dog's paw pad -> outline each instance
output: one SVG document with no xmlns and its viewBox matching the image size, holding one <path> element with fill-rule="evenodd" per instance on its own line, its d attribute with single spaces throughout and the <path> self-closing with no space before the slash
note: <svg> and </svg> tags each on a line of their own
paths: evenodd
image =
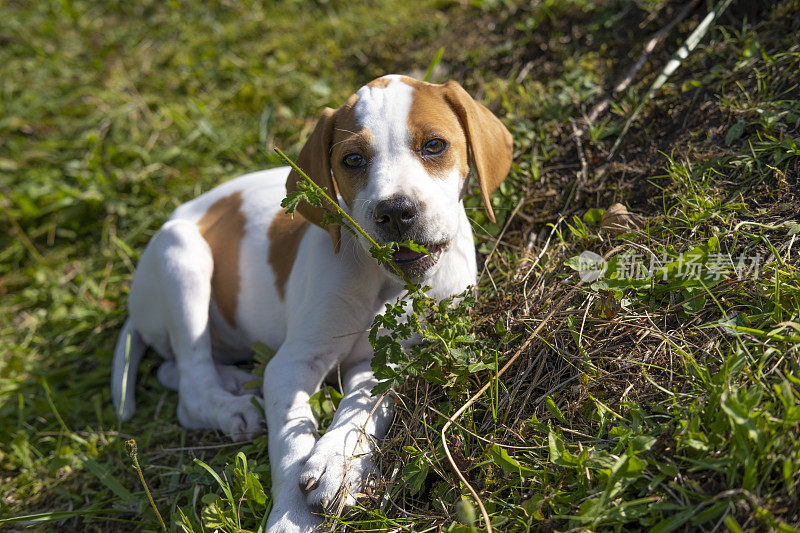
<svg viewBox="0 0 800 533">
<path fill-rule="evenodd" d="M 322 446 L 318 446 L 312 453 L 301 471 L 299 482 L 301 492 L 305 495 L 307 503 L 313 508 L 336 512 L 343 508 L 355 505 L 357 499 L 366 485 L 366 481 L 374 472 L 374 468 L 370 454 L 364 454 L 348 457 L 326 448 L 321 439 Z"/>
</svg>

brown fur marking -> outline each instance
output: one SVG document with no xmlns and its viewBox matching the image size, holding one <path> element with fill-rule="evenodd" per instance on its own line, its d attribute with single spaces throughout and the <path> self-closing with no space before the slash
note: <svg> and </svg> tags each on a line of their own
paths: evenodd
<svg viewBox="0 0 800 533">
<path fill-rule="evenodd" d="M 490 199 L 491 194 L 496 190 L 509 172 L 513 157 L 513 138 L 501 121 L 488 109 L 473 99 L 457 82 L 449 81 L 442 86 L 445 99 L 457 116 L 465 133 L 472 161 L 475 167 L 482 198 L 489 221 L 495 222 L 495 218 Z"/>
<path fill-rule="evenodd" d="M 330 150 L 331 166 L 333 171 L 335 186 L 347 205 L 352 208 L 355 195 L 366 185 L 366 173 L 364 169 L 359 170 L 346 168 L 341 162 L 345 155 L 351 153 L 357 153 L 369 159 L 373 156 L 372 134 L 357 123 L 354 110 L 358 97 L 354 94 L 337 111 L 334 117 L 334 126 Z"/>
<path fill-rule="evenodd" d="M 211 282 L 211 296 L 224 318 L 232 327 L 236 327 L 235 317 L 240 286 L 239 260 L 241 243 L 245 230 L 245 216 L 240 210 L 242 202 L 242 195 L 240 191 L 215 201 L 198 223 L 199 230 L 211 249 L 213 261 L 213 272 Z"/>
<path fill-rule="evenodd" d="M 268 229 L 267 235 L 269 242 L 268 261 L 272 268 L 275 276 L 275 286 L 281 299 L 285 300 L 285 286 L 288 280 L 294 264 L 301 239 L 308 226 L 308 221 L 298 213 L 294 213 L 294 218 L 280 210 L 273 219 Z"/>
<path fill-rule="evenodd" d="M 384 77 L 377 78 L 368 83 L 367 86 L 382 89 L 384 89 L 390 85 L 392 81 L 392 79 L 384 76 Z"/>
<path fill-rule="evenodd" d="M 410 148 L 431 176 L 444 178 L 453 167 L 457 168 L 461 176 L 465 177 L 469 171 L 469 164 L 466 135 L 456 114 L 445 99 L 443 86 L 418 81 L 404 76 L 401 81 L 414 88 L 412 104 L 407 119 L 410 142 Z M 444 139 L 450 145 L 442 154 L 425 156 L 421 152 L 425 143 L 435 138 Z"/>
</svg>

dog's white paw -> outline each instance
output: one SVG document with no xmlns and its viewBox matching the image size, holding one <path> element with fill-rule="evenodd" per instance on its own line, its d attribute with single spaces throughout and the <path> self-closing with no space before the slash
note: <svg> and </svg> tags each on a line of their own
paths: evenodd
<svg viewBox="0 0 800 533">
<path fill-rule="evenodd" d="M 258 379 L 256 376 L 233 365 L 223 365 L 217 364 L 216 368 L 221 380 L 222 387 L 232 394 L 239 396 L 256 394 L 260 396 L 260 387 L 255 389 L 248 389 L 246 385 L 250 382 Z"/>
<path fill-rule="evenodd" d="M 344 451 L 353 449 L 352 445 L 346 446 L 346 439 L 332 431 L 324 435 L 317 443 L 310 456 L 301 470 L 299 481 L 300 490 L 306 495 L 306 501 L 311 508 L 337 513 L 344 508 L 355 505 L 357 498 L 363 494 L 370 477 L 376 475 L 371 448 L 367 442 L 361 443 L 356 447 L 358 451 L 352 455 L 346 455 Z M 362 441 L 367 441 L 366 437 L 362 436 Z"/>
<path fill-rule="evenodd" d="M 256 397 L 252 395 L 236 396 L 234 401 L 227 406 L 226 413 L 221 414 L 221 429 L 235 441 L 240 441 L 251 440 L 264 432 L 264 422 L 260 410 L 253 404 L 251 400 Z"/>
<path fill-rule="evenodd" d="M 317 531 L 323 531 L 324 517 L 313 514 L 304 501 L 302 500 L 289 503 L 285 502 L 275 502 L 274 506 L 270 513 L 267 524 L 266 533 L 311 533 Z"/>
<path fill-rule="evenodd" d="M 253 439 L 264 431 L 264 424 L 260 410 L 250 401 L 254 397 L 258 402 L 260 399 L 252 395 L 236 396 L 226 393 L 210 403 L 186 401 L 180 398 L 177 413 L 180 424 L 189 429 L 219 429 L 236 441 L 240 441 Z"/>
</svg>

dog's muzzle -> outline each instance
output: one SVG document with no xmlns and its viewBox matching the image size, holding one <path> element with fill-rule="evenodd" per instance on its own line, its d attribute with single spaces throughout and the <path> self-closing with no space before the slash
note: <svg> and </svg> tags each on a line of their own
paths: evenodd
<svg viewBox="0 0 800 533">
<path fill-rule="evenodd" d="M 398 241 L 407 240 L 419 218 L 419 211 L 416 203 L 406 196 L 398 195 L 379 202 L 376 206 L 373 213 L 373 219 L 378 229 L 386 241 Z"/>
</svg>

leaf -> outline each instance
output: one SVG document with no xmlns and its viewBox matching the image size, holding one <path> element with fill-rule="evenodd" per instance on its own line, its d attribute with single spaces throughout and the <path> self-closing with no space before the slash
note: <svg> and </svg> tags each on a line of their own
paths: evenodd
<svg viewBox="0 0 800 533">
<path fill-rule="evenodd" d="M 245 488 L 248 498 L 258 505 L 263 505 L 266 501 L 266 495 L 260 482 L 257 474 L 248 470 L 248 464 L 246 455 L 242 452 L 238 452 L 236 457 L 237 473 L 243 480 Z"/>
<path fill-rule="evenodd" d="M 330 211 L 325 211 L 320 224 L 323 228 L 331 224 L 340 225 L 355 235 L 355 232 L 349 225 L 344 223 L 344 217 L 340 214 L 336 212 Z"/>
<path fill-rule="evenodd" d="M 444 53 L 445 49 L 444 47 L 440 47 L 429 65 L 423 80 L 424 81 L 428 82 L 436 67 L 440 61 Z"/>
<path fill-rule="evenodd" d="M 563 441 L 554 430 L 550 427 L 548 437 L 548 441 L 550 456 L 550 461 L 555 464 L 561 466 L 573 466 L 577 464 L 576 458 L 565 448 Z"/>
<path fill-rule="evenodd" d="M 315 417 L 322 427 L 328 425 L 332 419 L 340 401 L 343 396 L 337 390 L 330 386 L 325 386 L 309 397 L 309 404 Z"/>
<path fill-rule="evenodd" d="M 668 533 L 677 529 L 690 520 L 694 515 L 694 509 L 688 509 L 667 518 L 656 524 L 650 531 L 650 533 Z"/>
<path fill-rule="evenodd" d="M 687 301 L 682 304 L 683 309 L 690 314 L 695 314 L 703 310 L 707 302 L 707 297 L 703 294 L 694 294 L 696 291 L 685 290 L 681 291 L 684 297 Z"/>
<path fill-rule="evenodd" d="M 250 498 L 258 505 L 264 505 L 266 502 L 266 495 L 262 485 L 256 474 L 252 472 L 248 472 L 246 476 L 246 480 L 245 484 Z"/>
<path fill-rule="evenodd" d="M 426 247 L 411 240 L 395 243 L 400 247 L 406 247 L 415 252 L 421 253 L 425 253 L 427 255 L 431 255 Z"/>
<path fill-rule="evenodd" d="M 785 488 L 788 494 L 794 496 L 797 492 L 796 487 L 794 482 L 794 478 L 796 471 L 793 465 L 792 459 L 784 459 L 782 471 Z"/>
<path fill-rule="evenodd" d="M 90 471 L 125 504 L 130 506 L 134 506 L 138 503 L 138 499 L 116 479 L 106 466 L 99 464 L 93 459 L 82 453 L 76 453 L 75 455 L 84 465 Z"/>
<path fill-rule="evenodd" d="M 286 194 L 288 195 L 281 201 L 280 205 L 285 208 L 285 212 L 288 214 L 294 214 L 297 207 L 300 202 L 306 199 L 306 194 L 302 191 L 294 191 Z"/>
<path fill-rule="evenodd" d="M 694 516 L 690 522 L 693 525 L 699 525 L 718 518 L 728 507 L 730 502 L 726 499 L 725 501 L 721 501 L 711 506 L 704 511 Z"/>
<path fill-rule="evenodd" d="M 468 365 L 467 369 L 469 373 L 473 373 L 478 372 L 487 368 L 488 368 L 488 365 L 480 361 Z"/>
<path fill-rule="evenodd" d="M 629 212 L 624 205 L 617 203 L 605 210 L 602 216 L 600 229 L 616 235 L 633 232 L 640 229 L 642 218 L 638 215 Z"/>
<path fill-rule="evenodd" d="M 527 515 L 532 517 L 536 520 L 541 521 L 545 519 L 541 512 L 541 509 L 545 500 L 545 496 L 541 494 L 537 494 L 522 502 L 520 506 L 525 512 Z"/>
<path fill-rule="evenodd" d="M 548 411 L 556 418 L 561 422 L 566 425 L 568 425 L 568 422 L 551 397 L 547 396 L 545 401 L 545 405 Z"/>
<path fill-rule="evenodd" d="M 605 210 L 601 208 L 591 208 L 583 215 L 582 220 L 586 223 L 592 225 L 596 225 L 601 223 L 603 215 Z"/>
<path fill-rule="evenodd" d="M 649 450 L 655 444 L 657 440 L 655 436 L 649 435 L 638 435 L 630 439 L 628 446 L 631 453 L 638 453 Z"/>
<path fill-rule="evenodd" d="M 197 464 L 203 468 L 215 479 L 222 489 L 228 499 L 229 503 L 234 504 L 235 501 L 229 484 L 227 483 L 227 479 L 224 483 L 223 481 L 213 468 L 204 462 L 196 458 L 195 458 L 193 463 Z"/>
<path fill-rule="evenodd" d="M 394 251 L 397 250 L 397 243 L 392 242 L 385 245 L 371 246 L 369 251 L 373 258 L 377 260 L 379 264 L 383 264 L 391 261 Z"/>
<path fill-rule="evenodd" d="M 745 129 L 746 123 L 743 119 L 739 119 L 733 126 L 729 128 L 726 134 L 725 138 L 725 142 L 726 146 L 730 146 L 733 142 L 741 137 Z"/>
<path fill-rule="evenodd" d="M 420 491 L 429 471 L 429 466 L 423 456 L 419 456 L 413 461 L 407 464 L 403 469 L 402 476 L 411 494 L 416 494 Z"/>
<path fill-rule="evenodd" d="M 625 461 L 620 464 L 619 475 L 626 478 L 636 478 L 646 468 L 648 463 L 646 461 L 635 456 L 629 456 L 626 452 L 623 457 L 627 456 Z"/>
<path fill-rule="evenodd" d="M 736 520 L 732 515 L 728 515 L 724 517 L 723 522 L 728 529 L 732 533 L 745 533 L 741 527 Z"/>
<path fill-rule="evenodd" d="M 609 266 L 602 256 L 590 251 L 583 251 L 580 255 L 571 257 L 564 262 L 564 265 L 578 272 L 582 280 L 586 282 L 592 282 L 602 277 L 606 272 Z"/>
<path fill-rule="evenodd" d="M 379 383 L 370 390 L 372 396 L 378 396 L 387 392 L 392 389 L 393 383 L 390 381 L 385 381 Z"/>
<path fill-rule="evenodd" d="M 525 478 L 532 477 L 535 473 L 533 469 L 522 465 L 514 458 L 509 455 L 503 448 L 496 444 L 492 444 L 488 449 L 489 456 L 493 463 L 501 468 L 506 475 L 516 474 L 518 476 Z"/>
<path fill-rule="evenodd" d="M 254 352 L 254 359 L 258 362 L 263 364 L 267 364 L 272 358 L 276 353 L 276 351 L 261 342 L 257 341 L 258 342 L 253 343 L 252 348 Z"/>
<path fill-rule="evenodd" d="M 753 410 L 742 404 L 737 396 L 725 390 L 720 397 L 720 406 L 727 416 L 734 431 L 743 433 L 750 439 L 758 445 L 759 449 L 763 449 L 763 442 L 764 438 L 762 432 L 757 428 Z"/>
</svg>

